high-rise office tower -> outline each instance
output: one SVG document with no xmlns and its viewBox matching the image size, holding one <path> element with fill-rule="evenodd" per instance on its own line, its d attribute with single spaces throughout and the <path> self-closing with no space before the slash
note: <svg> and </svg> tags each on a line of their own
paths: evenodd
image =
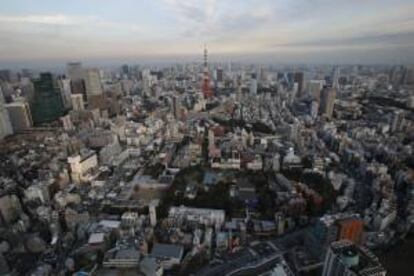
<svg viewBox="0 0 414 276">
<path fill-rule="evenodd" d="M 223 82 L 224 79 L 223 74 L 223 69 L 221 68 L 217 68 L 216 71 L 216 78 L 217 82 Z"/>
<path fill-rule="evenodd" d="M 34 81 L 34 85 L 35 93 L 31 106 L 32 116 L 34 124 L 49 122 L 56 120 L 64 114 L 64 108 L 61 96 L 61 92 L 56 80 L 51 73 L 41 73 L 40 78 Z"/>
<path fill-rule="evenodd" d="M 81 63 L 79 62 L 73 62 L 67 64 L 67 73 L 69 78 L 74 81 L 77 80 L 83 79 L 84 70 Z"/>
<path fill-rule="evenodd" d="M 311 102 L 310 115 L 313 118 L 311 119 L 316 119 L 318 114 L 319 106 L 319 102 L 315 100 Z"/>
<path fill-rule="evenodd" d="M 322 276 L 335 276 L 339 275 L 344 276 L 386 276 L 386 271 L 381 265 L 377 257 L 376 257 L 367 249 L 356 245 L 352 242 L 347 240 L 341 240 L 330 244 L 324 262 Z"/>
<path fill-rule="evenodd" d="M 251 76 L 250 85 L 250 95 L 255 96 L 253 95 L 257 95 L 257 76 L 254 72 Z"/>
<path fill-rule="evenodd" d="M 14 132 L 17 132 L 28 129 L 28 128 L 32 127 L 33 123 L 31 115 L 30 110 L 29 104 L 26 102 L 11 102 L 13 103 L 6 104 L 6 106 Z"/>
<path fill-rule="evenodd" d="M 125 64 L 123 66 L 122 64 L 121 70 L 123 75 L 128 76 L 130 71 L 129 65 Z"/>
<path fill-rule="evenodd" d="M 307 90 L 310 96 L 315 100 L 319 102 L 320 100 L 320 96 L 321 90 L 322 90 L 325 83 L 325 81 L 323 80 L 310 80 L 307 84 Z"/>
<path fill-rule="evenodd" d="M 296 72 L 294 76 L 294 80 L 298 85 L 298 91 L 297 91 L 299 96 L 301 96 L 304 88 L 304 73 L 302 72 Z"/>
<path fill-rule="evenodd" d="M 175 119 L 180 120 L 181 118 L 181 98 L 175 95 L 172 98 L 172 107 L 173 114 L 175 118 Z"/>
<path fill-rule="evenodd" d="M 268 77 L 267 73 L 264 67 L 260 67 L 259 71 L 257 72 L 259 73 L 258 80 L 262 81 L 260 82 L 265 82 L 267 81 L 267 77 Z"/>
<path fill-rule="evenodd" d="M 241 76 L 237 76 L 236 85 L 236 90 L 237 88 L 236 95 L 237 101 L 241 102 L 243 98 L 242 83 Z"/>
<path fill-rule="evenodd" d="M 332 118 L 332 116 L 334 108 L 334 104 L 336 96 L 336 89 L 335 89 L 331 87 L 326 87 L 321 91 L 320 110 L 320 114 L 325 116 L 328 118 Z"/>
<path fill-rule="evenodd" d="M 3 94 L 0 86 L 0 140 L 9 135 L 13 134 L 13 130 L 9 115 L 7 110 L 5 106 Z"/>
<path fill-rule="evenodd" d="M 102 88 L 100 75 L 98 70 L 96 69 L 89 69 L 85 70 L 84 78 L 85 82 L 85 88 L 88 101 L 90 97 L 103 95 L 102 94 Z"/>
<path fill-rule="evenodd" d="M 331 80 L 332 78 L 332 87 L 338 90 L 339 88 L 340 71 L 340 70 L 339 66 L 338 66 L 333 69 Z"/>
<path fill-rule="evenodd" d="M 74 94 L 81 94 L 85 97 L 83 98 L 86 99 L 85 85 L 84 80 L 84 68 L 83 68 L 81 63 L 79 62 L 73 62 L 67 64 L 67 74 L 70 79 L 71 92 Z"/>
<path fill-rule="evenodd" d="M 61 78 L 58 80 L 58 84 L 60 88 L 62 100 L 65 110 L 71 108 L 72 105 L 71 100 L 71 80 L 69 79 Z"/>
</svg>

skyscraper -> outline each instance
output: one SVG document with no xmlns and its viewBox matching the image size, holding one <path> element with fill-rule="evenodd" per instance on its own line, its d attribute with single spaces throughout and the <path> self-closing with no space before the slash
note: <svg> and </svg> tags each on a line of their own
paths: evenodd
<svg viewBox="0 0 414 276">
<path fill-rule="evenodd" d="M 101 80 L 98 69 L 86 69 L 85 72 L 84 76 L 85 80 L 85 88 L 88 102 L 90 98 L 94 96 L 98 96 L 102 95 L 102 91 Z"/>
<path fill-rule="evenodd" d="M 58 80 L 58 84 L 60 88 L 62 100 L 65 110 L 71 108 L 72 105 L 71 100 L 71 83 L 70 79 L 61 78 Z"/>
<path fill-rule="evenodd" d="M 9 135 L 13 134 L 13 131 L 9 115 L 7 110 L 4 104 L 4 99 L 2 91 L 0 86 L 0 140 Z"/>
<path fill-rule="evenodd" d="M 326 81 L 320 80 L 310 80 L 307 84 L 307 90 L 310 96 L 314 99 L 319 102 L 320 100 L 320 94 L 322 89 L 325 82 Z"/>
<path fill-rule="evenodd" d="M 127 76 L 129 75 L 129 71 L 130 71 L 129 65 L 125 64 L 123 66 L 122 64 L 121 70 L 123 75 Z"/>
<path fill-rule="evenodd" d="M 333 69 L 331 80 L 332 78 L 332 86 L 333 88 L 338 90 L 339 88 L 340 71 L 340 70 L 339 66 L 338 66 Z"/>
<path fill-rule="evenodd" d="M 64 108 L 59 87 L 56 80 L 54 78 L 51 73 L 41 73 L 40 78 L 34 81 L 35 94 L 33 100 L 31 104 L 32 116 L 34 124 L 49 122 L 56 120 L 64 114 Z"/>
<path fill-rule="evenodd" d="M 79 62 L 73 62 L 67 64 L 67 74 L 70 79 L 71 92 L 74 94 L 83 94 L 85 100 L 86 98 L 85 86 L 84 79 L 84 70 L 81 63 Z"/>
<path fill-rule="evenodd" d="M 298 85 L 298 95 L 301 96 L 304 88 L 304 73 L 302 72 L 296 72 L 294 76 L 294 80 Z"/>
<path fill-rule="evenodd" d="M 31 116 L 29 104 L 26 102 L 14 102 L 6 105 L 14 132 L 16 132 L 30 128 L 33 124 L 32 118 Z"/>
<path fill-rule="evenodd" d="M 334 242 L 329 246 L 328 251 L 325 257 L 322 276 L 335 276 L 339 275 L 344 276 L 355 276 L 359 275 L 368 276 L 385 276 L 386 272 L 379 262 L 378 258 L 376 257 L 367 249 L 356 245 L 350 241 L 346 240 L 342 240 L 340 241 Z"/>
<path fill-rule="evenodd" d="M 217 68 L 216 71 L 216 78 L 217 82 L 223 82 L 224 78 L 223 77 L 223 69 L 221 68 Z"/>
<path fill-rule="evenodd" d="M 180 120 L 181 118 L 181 100 L 179 96 L 174 95 L 172 98 L 173 116 L 174 114 L 175 119 Z"/>
<path fill-rule="evenodd" d="M 332 116 L 334 108 L 334 104 L 336 96 L 336 89 L 335 89 L 331 87 L 326 87 L 321 91 L 320 110 L 320 114 L 325 116 L 328 118 L 332 118 Z"/>
<path fill-rule="evenodd" d="M 72 62 L 67 64 L 67 73 L 69 78 L 73 81 L 75 81 L 83 79 L 83 76 L 84 70 L 81 63 L 79 62 Z"/>
<path fill-rule="evenodd" d="M 241 76 L 237 76 L 236 85 L 236 89 L 237 89 L 236 93 L 236 97 L 237 101 L 241 102 L 243 98 L 242 83 Z"/>
<path fill-rule="evenodd" d="M 252 96 L 257 95 L 257 75 L 254 73 L 252 73 L 250 83 L 250 95 Z"/>
</svg>

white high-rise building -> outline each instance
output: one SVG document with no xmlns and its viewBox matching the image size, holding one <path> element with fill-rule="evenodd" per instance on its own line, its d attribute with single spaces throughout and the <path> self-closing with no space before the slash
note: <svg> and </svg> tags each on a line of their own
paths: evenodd
<svg viewBox="0 0 414 276">
<path fill-rule="evenodd" d="M 5 106 L 3 94 L 1 88 L 0 89 L 0 140 L 9 135 L 13 134 L 13 130 L 9 115 L 7 110 Z"/>
<path fill-rule="evenodd" d="M 319 102 L 315 100 L 311 102 L 310 117 L 311 115 L 312 119 L 316 119 L 318 114 L 319 106 Z"/>
<path fill-rule="evenodd" d="M 151 226 L 155 227 L 157 223 L 157 220 L 156 209 L 159 203 L 159 200 L 152 200 L 149 205 L 149 210 L 150 222 Z"/>
<path fill-rule="evenodd" d="M 72 106 L 71 95 L 71 83 L 70 79 L 61 79 L 57 81 L 60 88 L 62 101 L 65 108 L 68 109 Z"/>
<path fill-rule="evenodd" d="M 73 110 L 79 111 L 80 110 L 84 110 L 84 106 L 83 95 L 81 94 L 72 94 L 71 97 L 72 106 Z"/>
<path fill-rule="evenodd" d="M 84 78 L 85 82 L 85 88 L 87 97 L 89 100 L 89 97 L 94 96 L 102 95 L 102 88 L 100 74 L 98 70 L 96 69 L 89 69 L 85 70 Z"/>
<path fill-rule="evenodd" d="M 340 69 L 339 66 L 333 69 L 332 78 L 332 87 L 338 90 L 339 88 Z"/>
</svg>

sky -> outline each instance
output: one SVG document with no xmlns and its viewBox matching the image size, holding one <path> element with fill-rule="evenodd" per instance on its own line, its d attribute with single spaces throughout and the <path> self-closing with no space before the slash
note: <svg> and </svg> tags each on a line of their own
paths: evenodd
<svg viewBox="0 0 414 276">
<path fill-rule="evenodd" d="M 275 63 L 380 63 L 414 63 L 414 0 L 408 0 L 9 0 L 2 0 L 0 11 L 0 65 L 53 63 L 77 60 L 134 62 L 139 61 L 196 61 L 202 58 L 203 45 L 207 44 L 212 61 L 239 61 Z"/>
</svg>

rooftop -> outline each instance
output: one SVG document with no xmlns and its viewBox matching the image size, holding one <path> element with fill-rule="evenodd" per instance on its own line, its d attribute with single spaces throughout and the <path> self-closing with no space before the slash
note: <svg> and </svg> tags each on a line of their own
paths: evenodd
<svg viewBox="0 0 414 276">
<path fill-rule="evenodd" d="M 153 247 L 151 252 L 151 256 L 155 257 L 164 258 L 172 258 L 181 259 L 183 255 L 184 248 L 183 247 L 179 245 L 167 244 L 156 243 Z"/>
</svg>

